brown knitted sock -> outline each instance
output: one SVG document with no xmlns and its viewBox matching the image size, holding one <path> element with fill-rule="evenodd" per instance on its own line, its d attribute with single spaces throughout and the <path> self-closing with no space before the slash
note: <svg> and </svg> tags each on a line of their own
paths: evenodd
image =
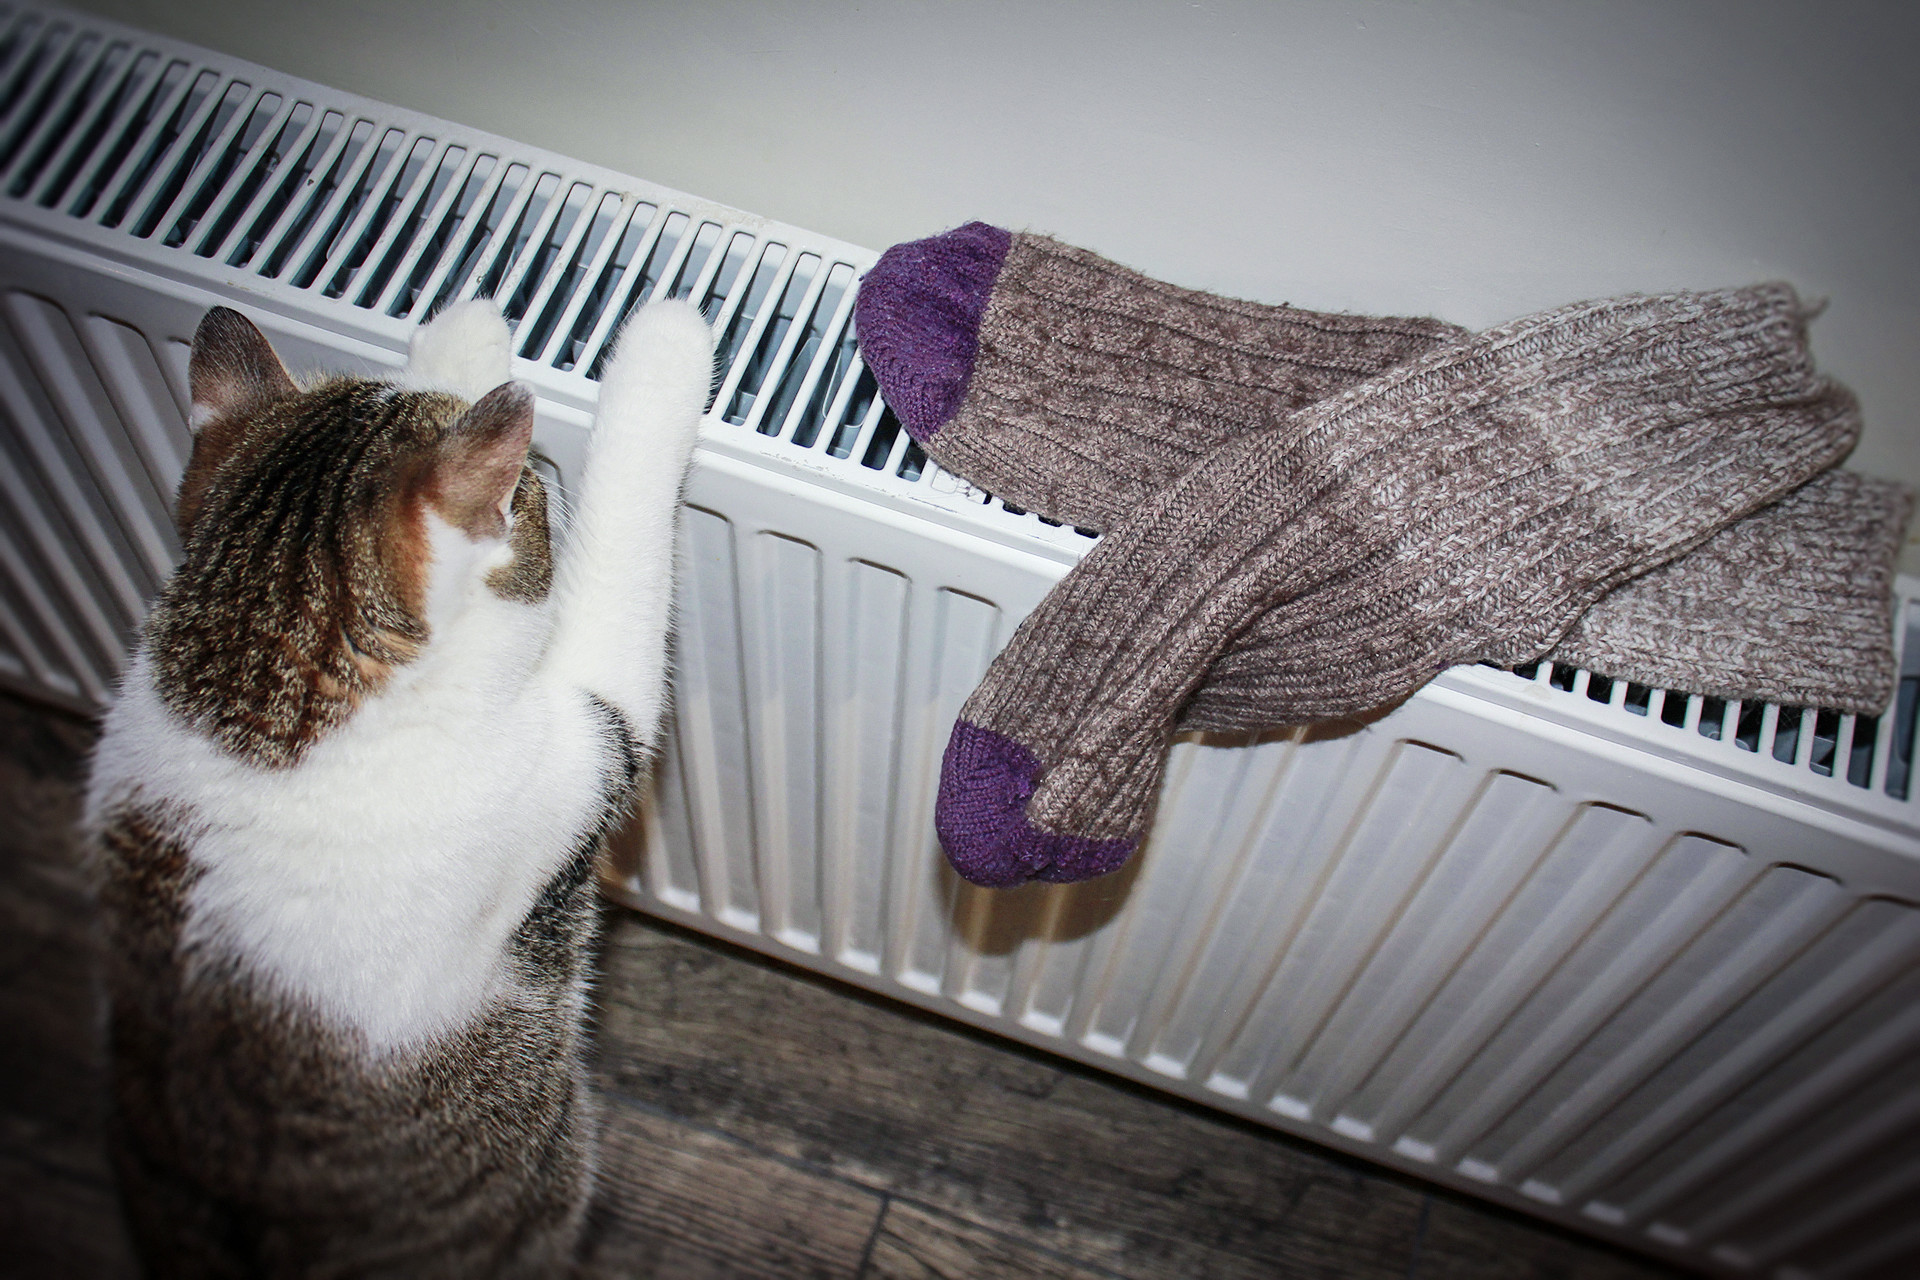
<svg viewBox="0 0 1920 1280">
<path fill-rule="evenodd" d="M 1224 442 L 1283 422 L 1306 406 L 1418 355 L 1467 339 L 1468 331 L 1431 319 L 1349 316 L 1240 302 L 1164 284 L 1078 248 L 977 223 L 889 250 L 863 282 L 856 318 L 866 359 L 903 424 L 940 464 L 1020 508 L 1101 532 L 1142 506 Z M 1897 486 L 1852 478 L 1808 503 L 1767 508 L 1668 567 L 1661 579 L 1627 581 L 1582 619 L 1549 657 L 1603 674 L 1711 694 L 1877 712 L 1889 699 L 1894 673 L 1885 589 L 1905 524 L 1906 494 Z M 1185 727 L 1268 728 L 1277 713 L 1260 702 L 1264 670 L 1283 638 L 1277 621 L 1257 617 L 1203 683 L 1182 722 Z M 1780 571 L 1728 591 L 1727 582 L 1758 562 Z"/>
<path fill-rule="evenodd" d="M 863 354 L 902 424 L 942 466 L 1014 505 L 1080 527 L 1102 532 L 1152 498 L 1226 440 L 1272 425 L 1306 406 L 1415 356 L 1470 336 L 1465 329 L 1432 319 L 1343 315 L 1237 301 L 1165 284 L 1058 241 L 977 224 L 889 249 L 863 280 L 855 317 Z"/>
<path fill-rule="evenodd" d="M 1144 832 L 1176 717 L 1232 643 L 1265 613 L 1270 644 L 1259 673 L 1271 724 L 1351 715 L 1401 699 L 1448 665 L 1482 659 L 1516 663 L 1540 658 L 1597 598 L 1831 467 L 1858 435 L 1851 395 L 1814 374 L 1804 341 L 1802 306 L 1785 285 L 1754 289 L 1586 303 L 1515 322 L 1400 365 L 1300 411 L 1278 427 L 1229 439 L 1110 531 L 1023 624 L 963 709 L 945 757 L 936 822 L 950 858 L 967 878 L 989 885 L 1086 878 L 1118 867 Z"/>
</svg>

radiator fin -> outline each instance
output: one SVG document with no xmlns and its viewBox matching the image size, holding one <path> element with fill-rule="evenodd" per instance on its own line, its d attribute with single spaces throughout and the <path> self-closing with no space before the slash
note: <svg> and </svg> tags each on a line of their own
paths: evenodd
<svg viewBox="0 0 1920 1280">
<path fill-rule="evenodd" d="M 778 533 L 758 533 L 748 551 L 754 562 L 748 573 L 759 589 L 744 600 L 743 636 L 751 637 L 747 664 L 750 749 L 756 753 L 756 829 L 762 836 L 760 849 L 780 851 L 756 867 L 764 904 L 763 931 L 787 946 L 813 954 L 820 951 L 821 925 L 820 764 L 823 754 L 818 732 L 823 720 L 819 694 L 822 637 L 820 559 L 817 548 Z"/>
<path fill-rule="evenodd" d="M 827 615 L 822 634 L 830 638 L 823 668 L 826 680 L 823 726 L 832 745 L 821 750 L 824 866 L 823 909 L 827 954 L 853 970 L 871 974 L 880 973 L 887 928 L 882 910 L 890 871 L 893 789 L 872 787 L 871 778 L 894 778 L 904 714 L 907 649 L 913 623 L 911 582 L 899 572 L 862 560 L 852 560 L 843 574 L 828 575 L 825 594 Z"/>
<path fill-rule="evenodd" d="M 675 638 L 675 752 L 687 774 L 705 783 L 685 796 L 685 816 L 698 866 L 699 909 L 748 932 L 758 930 L 760 902 L 752 858 L 759 845 L 751 822 L 757 807 L 750 766 L 753 748 L 748 736 L 748 697 L 741 634 L 734 526 L 725 516 L 690 506 L 684 517 L 684 589 Z"/>
<path fill-rule="evenodd" d="M 922 869 L 918 880 L 901 884 L 893 897 L 886 971 L 907 988 L 929 994 L 946 993 L 948 952 L 954 937 L 948 916 L 961 885 L 939 855 L 933 832 L 934 785 L 947 730 L 1005 637 L 1001 611 L 989 602 L 963 592 L 936 588 L 927 614 L 928 628 L 914 637 L 924 657 L 910 669 L 920 676 L 908 695 L 916 704 L 901 754 L 906 765 L 895 777 L 901 820 L 895 849 L 917 850 L 921 856 L 905 860 L 907 866 Z"/>
</svg>

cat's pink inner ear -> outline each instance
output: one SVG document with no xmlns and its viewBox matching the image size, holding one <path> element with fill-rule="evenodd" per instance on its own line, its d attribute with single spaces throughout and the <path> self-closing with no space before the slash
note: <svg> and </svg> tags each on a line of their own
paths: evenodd
<svg viewBox="0 0 1920 1280">
<path fill-rule="evenodd" d="M 474 538 L 505 536 L 508 509 L 528 455 L 534 424 L 534 394 L 526 384 L 511 381 L 488 393 L 458 420 L 443 440 L 436 466 L 432 501 L 443 517 Z"/>
<path fill-rule="evenodd" d="M 196 433 L 210 421 L 253 414 L 278 399 L 297 394 L 297 388 L 266 337 L 252 322 L 230 308 L 214 307 L 199 323 L 193 341 L 189 367 L 189 383 L 193 412 L 190 424 Z"/>
</svg>

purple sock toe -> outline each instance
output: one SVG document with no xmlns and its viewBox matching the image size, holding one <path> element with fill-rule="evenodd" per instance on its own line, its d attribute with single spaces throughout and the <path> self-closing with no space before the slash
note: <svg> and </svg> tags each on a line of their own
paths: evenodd
<svg viewBox="0 0 1920 1280">
<path fill-rule="evenodd" d="M 886 401 L 915 440 L 925 442 L 953 415 L 965 394 L 977 352 L 977 330 L 1012 240 L 1009 232 L 977 221 L 932 238 L 899 244 L 886 251 L 863 279 L 856 299 L 855 325 L 862 353 Z"/>
<path fill-rule="evenodd" d="M 936 810 L 936 830 L 951 864 L 965 880 L 987 887 L 1011 887 L 1036 879 L 1065 884 L 1113 872 L 1132 854 L 1137 842 L 1130 839 L 1099 840 L 1038 830 L 1026 821 L 1024 809 L 1041 772 L 1038 760 L 1024 746 L 1000 733 L 957 720 L 944 757 Z"/>
</svg>

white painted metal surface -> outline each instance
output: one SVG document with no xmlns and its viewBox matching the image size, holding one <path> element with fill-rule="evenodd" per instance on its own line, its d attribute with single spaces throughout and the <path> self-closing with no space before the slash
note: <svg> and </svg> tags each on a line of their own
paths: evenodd
<svg viewBox="0 0 1920 1280">
<path fill-rule="evenodd" d="M 205 306 L 222 301 L 249 311 L 296 366 L 381 368 L 397 362 L 410 326 L 446 300 L 491 291 L 517 320 L 518 370 L 542 395 L 541 445 L 563 483 L 577 461 L 598 355 L 627 307 L 660 291 L 698 299 L 721 332 L 726 363 L 689 491 L 674 733 L 647 818 L 622 844 L 634 905 L 830 974 L 1240 1114 L 1698 1267 L 1785 1277 L 1920 1274 L 1920 826 L 1907 799 L 1912 713 L 1866 718 L 1684 698 L 1566 671 L 1453 670 L 1395 712 L 1363 728 L 1178 745 L 1150 845 L 1126 872 L 1085 886 L 981 892 L 946 871 L 930 830 L 938 761 L 954 712 L 1009 632 L 1089 542 L 1006 508 L 925 463 L 875 397 L 848 329 L 854 281 L 871 253 L 539 151 L 98 22 L 33 8 L 0 15 L 0 679 L 78 707 L 106 697 L 130 632 L 177 551 L 166 513 L 184 454 L 184 345 Z"/>
</svg>

